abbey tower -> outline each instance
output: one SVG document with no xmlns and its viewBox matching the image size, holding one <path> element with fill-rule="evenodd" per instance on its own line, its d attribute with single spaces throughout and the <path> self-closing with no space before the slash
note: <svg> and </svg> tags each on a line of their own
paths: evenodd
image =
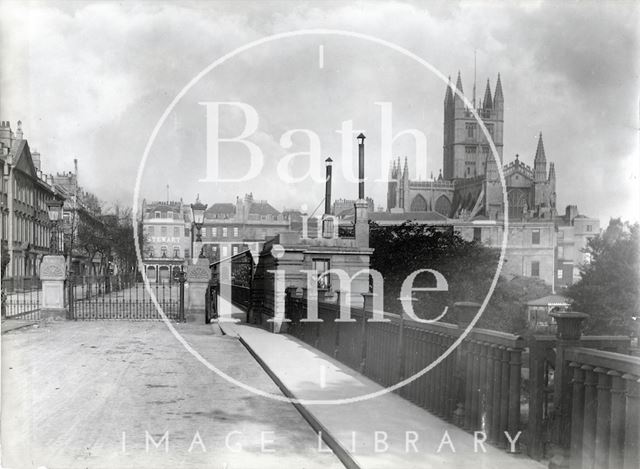
<svg viewBox="0 0 640 469">
<path fill-rule="evenodd" d="M 451 80 L 445 91 L 443 137 L 443 167 L 438 177 L 425 181 L 411 180 L 407 162 L 394 161 L 390 169 L 387 196 L 387 211 L 399 213 L 436 212 L 440 215 L 449 218 L 468 220 L 480 217 L 496 220 L 504 217 L 503 189 L 495 159 L 488 139 L 473 113 L 460 96 L 453 92 Z M 493 94 L 488 79 L 482 100 L 476 100 L 474 95 L 470 101 L 493 141 L 504 176 L 509 206 L 508 213 L 509 219 L 550 219 L 556 215 L 556 179 L 554 163 L 547 163 L 543 140 L 540 132 L 532 167 L 522 162 L 516 153 L 514 161 L 504 165 L 503 153 L 504 139 L 504 96 L 499 73 Z M 462 79 L 459 72 L 455 86 L 462 94 L 463 90 Z"/>
<path fill-rule="evenodd" d="M 451 86 L 447 86 L 444 103 L 443 154 L 443 177 L 448 180 L 470 178 L 485 174 L 489 164 L 494 163 L 488 140 L 472 112 L 458 95 L 453 93 Z M 492 96 L 489 80 L 487 82 L 484 98 L 475 104 L 475 95 L 472 103 L 492 138 L 501 162 L 503 153 L 504 100 L 500 75 L 498 75 L 494 96 Z M 458 73 L 456 88 L 463 94 L 463 87 L 460 73 Z"/>
</svg>

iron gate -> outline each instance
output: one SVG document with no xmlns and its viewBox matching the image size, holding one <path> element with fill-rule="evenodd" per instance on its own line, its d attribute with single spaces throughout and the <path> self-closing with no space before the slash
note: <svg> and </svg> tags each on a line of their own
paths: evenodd
<svg viewBox="0 0 640 469">
<path fill-rule="evenodd" d="M 41 316 L 40 309 L 40 305 L 42 293 L 42 288 L 40 280 L 36 277 L 11 277 L 2 279 L 1 304 L 2 318 L 28 320 L 40 320 Z"/>
<path fill-rule="evenodd" d="M 154 298 L 168 319 L 176 321 L 184 321 L 184 275 L 181 271 L 177 278 L 169 278 L 159 282 L 149 284 L 152 294 L 148 290 L 140 277 L 135 274 L 130 274 L 95 276 L 70 276 L 67 281 L 67 291 L 70 319 L 81 320 L 162 320 L 161 316 L 158 311 L 154 302 Z"/>
</svg>

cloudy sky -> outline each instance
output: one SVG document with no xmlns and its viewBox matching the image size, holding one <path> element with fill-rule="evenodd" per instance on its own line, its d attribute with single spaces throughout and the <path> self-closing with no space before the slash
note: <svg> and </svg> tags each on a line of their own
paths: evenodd
<svg viewBox="0 0 640 469">
<path fill-rule="evenodd" d="M 355 198 L 358 187 L 347 179 L 354 166 L 356 145 L 343 147 L 341 127 L 345 120 L 367 135 L 367 192 L 378 205 L 386 205 L 386 162 L 383 149 L 381 103 L 391 103 L 393 134 L 406 129 L 419 129 L 427 138 L 427 154 L 417 154 L 411 137 L 398 138 L 392 149 L 393 156 L 408 156 L 413 177 L 437 175 L 442 165 L 442 127 L 445 84 L 438 75 L 395 50 L 356 37 L 314 34 L 279 39 L 247 49 L 209 71 L 185 90 L 195 77 L 221 57 L 246 44 L 274 34 L 305 29 L 327 29 L 353 31 L 389 41 L 421 57 L 445 76 L 462 72 L 464 92 L 471 100 L 476 50 L 477 94 L 483 95 L 488 78 L 493 89 L 500 72 L 505 96 L 504 156 L 509 162 L 518 153 L 522 161 L 532 165 L 538 133 L 542 131 L 548 160 L 556 162 L 558 207 L 576 203 L 581 211 L 607 222 L 609 217 L 639 220 L 639 69 L 638 6 L 630 2 L 571 3 L 519 2 L 242 2 L 76 2 L 16 3 L 3 1 L 0 22 L 0 112 L 1 120 L 21 121 L 30 145 L 42 153 L 44 169 L 50 172 L 70 170 L 78 157 L 81 184 L 107 201 L 130 205 L 141 159 L 153 130 L 178 93 L 184 92 L 161 126 L 141 175 L 141 196 L 156 200 L 168 197 L 192 202 L 198 192 L 207 203 L 233 201 L 248 191 L 282 209 L 308 205 L 312 210 L 323 198 L 323 184 L 304 175 L 310 170 L 322 173 L 322 163 L 305 157 L 311 143 L 319 146 L 319 155 L 335 159 L 335 197 Z M 207 124 L 214 124 L 204 102 L 240 102 L 246 107 L 220 105 L 219 137 L 237 137 L 245 128 L 247 112 L 255 112 L 259 123 L 247 138 L 264 156 L 257 176 L 246 182 L 200 181 L 215 170 L 207 159 L 213 140 L 207 140 Z M 220 178 L 239 178 L 251 169 L 245 145 L 228 143 L 220 145 Z M 283 169 L 299 182 L 283 180 Z M 301 153 L 288 164 L 290 153 Z"/>
</svg>

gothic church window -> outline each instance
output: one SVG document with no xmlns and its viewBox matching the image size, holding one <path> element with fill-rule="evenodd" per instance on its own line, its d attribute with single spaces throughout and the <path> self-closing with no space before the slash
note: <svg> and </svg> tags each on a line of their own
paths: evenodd
<svg viewBox="0 0 640 469">
<path fill-rule="evenodd" d="M 509 211 L 509 218 L 518 218 L 523 216 L 525 208 L 527 205 L 527 201 L 526 192 L 518 189 L 514 189 L 508 193 Z"/>
<path fill-rule="evenodd" d="M 415 212 L 422 211 L 426 211 L 427 209 L 427 203 L 425 199 L 422 195 L 418 194 L 411 202 L 410 211 Z"/>
<path fill-rule="evenodd" d="M 447 197 L 443 195 L 442 195 L 436 200 L 435 207 L 435 211 L 445 216 L 449 216 L 449 213 L 451 209 L 451 203 Z"/>
<path fill-rule="evenodd" d="M 475 137 L 475 133 L 476 125 L 475 123 L 466 123 L 466 127 L 467 135 L 468 138 L 473 138 Z"/>
</svg>

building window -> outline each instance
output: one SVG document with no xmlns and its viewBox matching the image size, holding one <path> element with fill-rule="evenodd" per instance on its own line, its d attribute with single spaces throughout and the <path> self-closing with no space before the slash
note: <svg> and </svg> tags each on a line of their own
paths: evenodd
<svg viewBox="0 0 640 469">
<path fill-rule="evenodd" d="M 149 226 L 148 229 L 148 233 L 151 237 L 152 236 L 155 234 L 155 230 L 154 226 Z"/>
<path fill-rule="evenodd" d="M 166 236 L 167 234 L 167 228 L 166 226 L 162 226 L 161 229 L 161 236 Z"/>
<path fill-rule="evenodd" d="M 531 277 L 539 277 L 540 275 L 540 265 L 539 261 L 532 261 L 531 264 Z"/>
<path fill-rule="evenodd" d="M 477 242 L 481 242 L 482 240 L 482 229 L 477 227 L 474 227 L 473 230 L 473 241 Z"/>
<path fill-rule="evenodd" d="M 184 257 L 187 258 L 189 257 L 189 250 L 190 249 L 186 248 L 184 250 Z"/>
<path fill-rule="evenodd" d="M 469 138 L 474 138 L 475 136 L 476 123 L 466 123 L 465 128 L 466 126 L 467 136 Z"/>
<path fill-rule="evenodd" d="M 586 225 L 586 231 L 588 232 L 592 232 L 592 225 Z"/>
<path fill-rule="evenodd" d="M 167 257 L 167 246 L 162 246 L 161 249 L 161 256 L 163 257 Z"/>
<path fill-rule="evenodd" d="M 207 229 L 206 227 L 202 227 L 201 230 L 201 236 L 206 237 L 207 235 Z"/>
<path fill-rule="evenodd" d="M 233 246 L 232 249 L 232 255 L 237 255 L 238 253 L 238 248 L 237 246 Z"/>
<path fill-rule="evenodd" d="M 217 229 L 216 227 L 212 227 L 211 230 L 211 236 L 215 238 L 216 236 L 217 238 Z"/>
<path fill-rule="evenodd" d="M 330 261 L 327 259 L 313 259 L 313 269 L 317 274 L 317 285 L 318 289 L 323 290 L 329 290 L 331 285 L 330 284 L 330 275 L 326 274 L 330 269 Z"/>
<path fill-rule="evenodd" d="M 155 211 L 155 218 L 161 218 L 161 212 L 159 211 Z"/>
<path fill-rule="evenodd" d="M 174 256 L 175 258 L 179 258 L 180 256 L 180 247 L 178 246 L 174 246 Z"/>
<path fill-rule="evenodd" d="M 557 272 L 557 279 L 561 280 L 563 277 L 563 271 L 562 269 L 558 269 Z"/>
<path fill-rule="evenodd" d="M 486 124 L 487 129 L 491 137 L 493 138 L 494 134 L 494 125 L 492 124 Z"/>
<path fill-rule="evenodd" d="M 466 146 L 465 148 L 465 152 L 468 154 L 474 154 L 476 153 L 476 149 L 475 146 Z"/>
<path fill-rule="evenodd" d="M 221 249 L 221 254 L 223 258 L 226 258 L 228 255 L 228 247 L 229 246 L 223 245 Z"/>
<path fill-rule="evenodd" d="M 174 237 L 179 237 L 180 235 L 180 228 L 178 227 L 174 227 Z"/>
<path fill-rule="evenodd" d="M 238 237 L 239 235 L 239 231 L 238 227 L 234 227 L 233 230 L 233 235 L 234 237 Z"/>
<path fill-rule="evenodd" d="M 564 259 L 564 247 L 559 245 L 557 253 L 558 251 L 557 257 L 560 259 Z"/>
<path fill-rule="evenodd" d="M 167 218 L 172 219 L 173 219 L 173 211 L 168 211 L 167 214 Z"/>
<path fill-rule="evenodd" d="M 184 235 L 185 237 L 189 237 L 190 235 L 190 229 L 187 227 L 185 227 L 184 230 Z"/>
<path fill-rule="evenodd" d="M 540 243 L 540 229 L 535 229 L 533 230 L 532 231 L 532 244 L 535 245 L 539 245 Z"/>
<path fill-rule="evenodd" d="M 228 235 L 228 231 L 227 227 L 223 227 L 222 230 L 222 237 L 227 237 Z"/>
</svg>

